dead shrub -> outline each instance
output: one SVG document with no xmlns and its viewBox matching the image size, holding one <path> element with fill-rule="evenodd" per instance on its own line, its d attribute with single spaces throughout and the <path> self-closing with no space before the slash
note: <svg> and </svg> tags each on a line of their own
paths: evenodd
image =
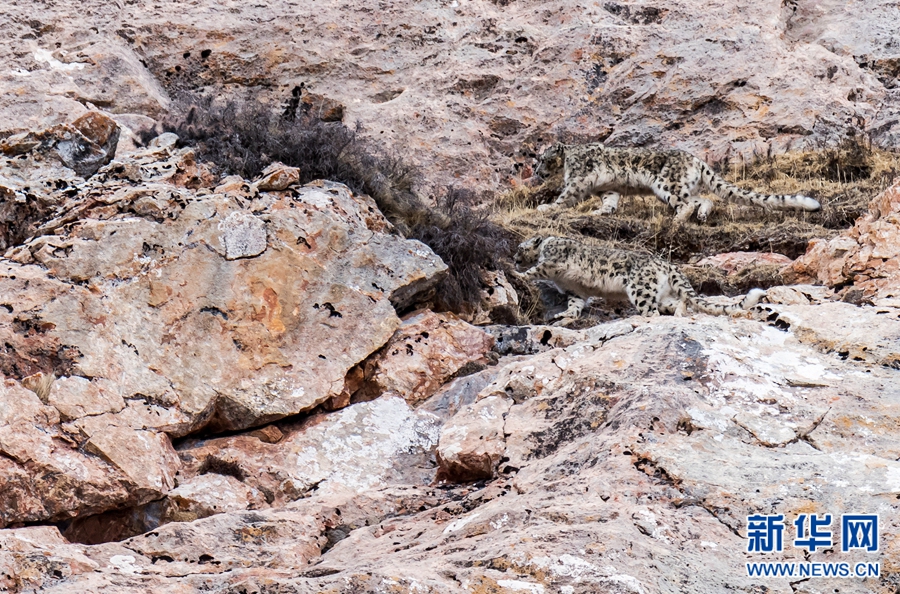
<svg viewBox="0 0 900 594">
<path fill-rule="evenodd" d="M 296 95 L 290 99 L 282 113 L 254 100 L 218 102 L 209 97 L 183 95 L 175 102 L 170 116 L 164 119 L 160 129 L 142 130 L 141 138 L 145 144 L 162 131 L 176 133 L 181 144 L 194 147 L 198 157 L 213 164 L 220 174 L 236 174 L 248 179 L 256 177 L 273 161 L 299 168 L 302 184 L 321 178 L 344 183 L 354 191 L 372 196 L 383 213 L 405 236 L 417 239 L 429 246 L 448 265 L 450 274 L 441 283 L 436 293 L 440 308 L 460 313 L 473 310 L 480 297 L 482 269 L 500 269 L 510 250 L 510 234 L 489 220 L 487 211 L 473 210 L 474 194 L 466 189 L 450 188 L 438 199 L 436 209 L 429 206 L 414 192 L 420 174 L 397 154 L 376 151 L 361 138 L 360 129 L 349 129 L 340 122 L 326 122 L 296 108 Z"/>
<path fill-rule="evenodd" d="M 401 228 L 428 211 L 413 191 L 419 173 L 396 155 L 375 153 L 360 139 L 360 129 L 351 129 L 339 122 L 324 122 L 311 113 L 298 113 L 289 102 L 282 114 L 253 99 L 218 102 L 208 96 L 182 95 L 173 102 L 170 115 L 163 119 L 161 127 L 140 131 L 140 137 L 145 143 L 163 131 L 178 134 L 180 146 L 193 146 L 200 159 L 213 163 L 220 175 L 234 174 L 249 179 L 256 177 L 272 162 L 277 161 L 299 168 L 302 184 L 321 178 L 344 183 L 354 191 L 372 196 L 384 214 Z"/>
<path fill-rule="evenodd" d="M 437 290 L 437 308 L 458 312 L 470 310 L 478 304 L 482 287 L 481 274 L 483 270 L 502 270 L 509 262 L 513 245 L 513 235 L 491 221 L 487 209 L 477 210 L 472 207 L 477 198 L 472 191 L 449 186 L 437 200 L 437 208 L 446 218 L 446 224 L 437 224 L 434 219 L 417 224 L 410 229 L 409 236 L 419 240 L 428 245 L 449 267 L 449 276 L 442 281 Z"/>
</svg>

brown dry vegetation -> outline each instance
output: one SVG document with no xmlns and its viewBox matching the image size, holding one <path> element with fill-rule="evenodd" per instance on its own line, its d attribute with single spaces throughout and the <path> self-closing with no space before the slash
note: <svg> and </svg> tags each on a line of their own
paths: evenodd
<svg viewBox="0 0 900 594">
<path fill-rule="evenodd" d="M 537 235 L 556 235 L 596 240 L 622 248 L 653 253 L 680 264 L 693 262 L 704 256 L 736 251 L 776 252 L 794 258 L 804 253 L 811 238 L 832 238 L 866 212 L 869 201 L 887 187 L 900 170 L 900 154 L 873 147 L 865 138 L 852 137 L 832 148 L 757 157 L 749 162 L 711 164 L 725 178 L 739 186 L 761 192 L 780 194 L 802 194 L 814 197 L 823 205 L 817 213 L 766 211 L 758 207 L 729 203 L 710 195 L 717 207 L 704 225 L 690 222 L 676 229 L 673 223 L 673 213 L 652 195 L 622 196 L 617 214 L 611 215 L 592 214 L 600 205 L 601 199 L 595 196 L 574 208 L 557 208 L 541 213 L 535 207 L 556 199 L 562 178 L 551 179 L 536 188 L 521 187 L 498 198 L 494 206 L 493 219 L 522 239 Z M 755 287 L 765 288 L 783 283 L 777 269 L 770 265 L 749 270 L 739 275 L 729 276 L 710 268 L 684 267 L 693 285 L 703 293 L 734 295 Z"/>
</svg>

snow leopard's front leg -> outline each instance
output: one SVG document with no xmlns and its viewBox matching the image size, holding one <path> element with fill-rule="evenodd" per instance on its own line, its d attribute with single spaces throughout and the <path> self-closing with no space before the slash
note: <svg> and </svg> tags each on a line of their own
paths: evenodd
<svg viewBox="0 0 900 594">
<path fill-rule="evenodd" d="M 552 265 L 546 261 L 539 261 L 537 264 L 525 271 L 518 274 L 519 278 L 525 281 L 547 280 L 552 278 L 551 273 Z"/>
<path fill-rule="evenodd" d="M 600 207 L 597 212 L 602 215 L 612 214 L 616 212 L 618 207 L 620 197 L 619 193 L 610 191 L 605 193 L 603 196 L 601 209 Z"/>
<path fill-rule="evenodd" d="M 627 296 L 632 305 L 637 309 L 639 314 L 643 316 L 656 316 L 660 314 L 659 307 L 658 298 L 649 287 L 644 285 L 640 282 L 631 281 L 627 281 L 624 288 Z"/>
<path fill-rule="evenodd" d="M 582 202 L 586 198 L 590 188 L 584 180 L 574 180 L 566 183 L 560 195 L 555 202 L 556 205 L 570 207 Z"/>
<path fill-rule="evenodd" d="M 585 300 L 571 293 L 566 293 L 568 298 L 567 309 L 553 317 L 552 320 L 565 319 L 576 319 L 580 317 L 585 306 Z"/>
<path fill-rule="evenodd" d="M 585 305 L 585 300 L 575 295 L 567 293 L 568 299 L 568 308 L 564 311 L 556 315 L 551 318 L 551 325 L 556 326 L 565 326 L 579 319 Z"/>
</svg>

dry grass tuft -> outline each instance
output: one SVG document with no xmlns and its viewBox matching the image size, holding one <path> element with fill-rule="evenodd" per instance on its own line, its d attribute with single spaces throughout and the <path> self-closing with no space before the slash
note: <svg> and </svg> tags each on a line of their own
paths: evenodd
<svg viewBox="0 0 900 594">
<path fill-rule="evenodd" d="M 849 136 L 836 146 L 813 151 L 792 152 L 778 155 L 759 156 L 748 163 L 738 162 L 715 167 L 726 179 L 742 187 L 780 194 L 802 194 L 814 197 L 822 204 L 822 211 L 811 216 L 810 221 L 827 229 L 842 229 L 850 227 L 866 210 L 871 199 L 888 187 L 900 172 L 900 154 L 872 146 L 871 141 L 863 135 Z"/>
</svg>

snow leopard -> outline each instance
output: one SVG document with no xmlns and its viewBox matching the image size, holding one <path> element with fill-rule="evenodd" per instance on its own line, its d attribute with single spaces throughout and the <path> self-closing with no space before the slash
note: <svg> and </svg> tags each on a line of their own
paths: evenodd
<svg viewBox="0 0 900 594">
<path fill-rule="evenodd" d="M 704 222 L 713 208 L 713 201 L 695 196 L 701 182 L 719 197 L 776 210 L 793 210 L 818 211 L 822 207 L 815 199 L 800 195 L 771 195 L 761 194 L 732 185 L 719 176 L 703 161 L 684 151 L 613 148 L 600 144 L 571 145 L 556 143 L 544 151 L 534 174 L 544 179 L 564 168 L 564 187 L 555 205 L 573 206 L 595 193 L 605 192 L 600 214 L 611 214 L 618 208 L 619 192 L 628 189 L 648 189 L 663 202 L 675 210 L 675 221 L 680 223 L 688 220 L 696 211 L 697 221 Z"/>
<path fill-rule="evenodd" d="M 521 243 L 514 257 L 517 267 L 532 266 L 520 275 L 524 280 L 547 280 L 555 284 L 560 291 L 569 295 L 568 309 L 556 317 L 560 319 L 577 319 L 581 314 L 587 299 L 594 297 L 616 300 L 626 297 L 642 316 L 663 314 L 683 316 L 689 307 L 700 312 L 713 315 L 730 315 L 751 308 L 767 293 L 760 289 L 752 289 L 738 305 L 717 305 L 697 295 L 687 279 L 676 267 L 655 256 L 624 250 L 589 245 L 572 239 L 557 237 L 534 237 Z"/>
</svg>

